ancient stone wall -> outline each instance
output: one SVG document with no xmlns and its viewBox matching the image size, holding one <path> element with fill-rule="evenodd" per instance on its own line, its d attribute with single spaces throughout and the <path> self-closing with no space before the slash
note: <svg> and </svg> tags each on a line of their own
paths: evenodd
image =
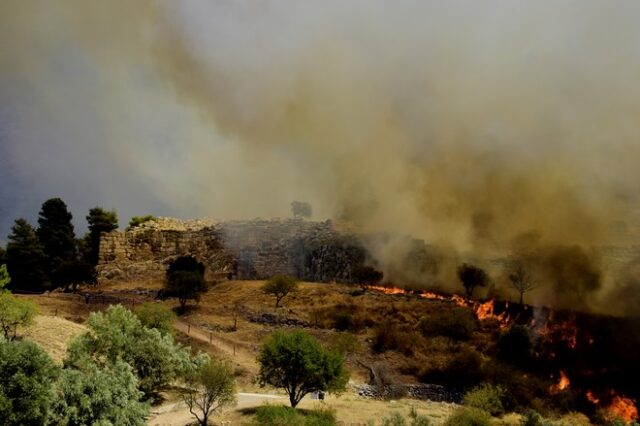
<svg viewBox="0 0 640 426">
<path fill-rule="evenodd" d="M 126 232 L 112 232 L 102 236 L 98 269 L 99 280 L 119 280 L 162 276 L 171 261 L 180 255 L 192 255 L 205 264 L 208 279 L 231 277 L 242 279 L 264 279 L 280 273 L 292 275 L 308 281 L 349 281 L 351 267 L 365 259 L 365 253 L 356 236 L 350 233 L 336 230 L 332 222 L 311 222 L 300 220 L 264 220 L 220 222 L 204 221 L 183 222 L 173 219 L 161 218 L 154 222 L 149 222 Z"/>
</svg>

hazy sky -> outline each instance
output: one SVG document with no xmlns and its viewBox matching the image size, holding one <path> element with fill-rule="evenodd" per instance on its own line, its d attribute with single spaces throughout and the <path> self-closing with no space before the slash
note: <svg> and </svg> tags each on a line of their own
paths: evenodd
<svg viewBox="0 0 640 426">
<path fill-rule="evenodd" d="M 536 233 L 545 242 L 606 243 L 612 221 L 634 222 L 638 196 L 640 140 L 640 2 L 632 1 L 565 0 L 553 2 L 500 0 L 432 1 L 365 0 L 281 1 L 44 1 L 4 0 L 0 7 L 0 235 L 4 239 L 13 220 L 22 215 L 33 221 L 43 200 L 58 195 L 68 203 L 80 226 L 88 209 L 96 205 L 117 209 L 123 221 L 136 214 L 251 218 L 289 215 L 289 203 L 295 199 L 311 201 L 316 218 L 346 217 L 374 229 L 391 229 L 464 249 L 500 246 L 524 233 Z"/>
</svg>

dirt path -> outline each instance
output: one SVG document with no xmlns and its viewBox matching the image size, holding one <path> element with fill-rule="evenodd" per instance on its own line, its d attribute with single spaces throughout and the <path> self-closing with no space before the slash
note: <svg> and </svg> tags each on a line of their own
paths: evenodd
<svg viewBox="0 0 640 426">
<path fill-rule="evenodd" d="M 151 416 L 148 422 L 149 426 L 165 426 L 186 425 L 196 419 L 191 415 L 187 406 L 182 402 L 170 402 L 154 408 L 151 411 Z M 268 403 L 287 403 L 287 397 L 280 395 L 253 393 L 245 393 L 241 392 L 236 394 L 237 404 L 234 411 L 250 407 L 256 407 Z M 223 421 L 228 418 L 235 418 L 234 412 L 227 412 L 227 415 L 223 414 L 215 419 L 218 422 Z M 230 425 L 237 423 L 234 421 L 226 420 Z M 227 416 L 231 413 L 231 417 Z"/>
<path fill-rule="evenodd" d="M 258 365 L 255 356 L 240 345 L 234 345 L 216 335 L 216 332 L 210 332 L 194 326 L 180 320 L 175 323 L 176 329 L 181 332 L 208 345 L 212 346 L 225 354 L 228 358 L 232 360 L 237 364 L 245 368 L 249 371 L 254 372 L 258 372 Z"/>
</svg>

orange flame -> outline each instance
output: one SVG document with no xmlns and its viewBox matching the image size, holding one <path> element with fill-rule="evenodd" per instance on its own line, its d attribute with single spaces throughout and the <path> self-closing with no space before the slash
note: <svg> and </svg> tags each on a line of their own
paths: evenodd
<svg viewBox="0 0 640 426">
<path fill-rule="evenodd" d="M 595 396 L 591 390 L 588 390 L 586 394 L 586 398 L 592 403 L 597 405 L 600 401 L 600 399 Z"/>
<path fill-rule="evenodd" d="M 429 292 L 424 292 L 419 294 L 419 297 L 429 299 L 441 300 L 445 300 L 446 298 L 445 296 L 439 295 L 435 293 Z"/>
<path fill-rule="evenodd" d="M 622 419 L 626 422 L 629 423 L 637 419 L 638 419 L 638 411 L 633 400 L 629 398 L 623 397 L 616 395 L 613 399 L 611 405 L 606 409 L 611 413 L 613 417 Z"/>
<path fill-rule="evenodd" d="M 390 287 L 378 286 L 370 285 L 366 288 L 384 293 L 385 294 L 393 295 L 402 294 L 408 294 L 408 292 L 404 289 L 396 287 Z"/>
<path fill-rule="evenodd" d="M 415 293 L 421 298 L 433 300 L 449 300 L 459 306 L 472 308 L 479 320 L 494 319 L 499 320 L 501 328 L 505 328 L 510 324 L 511 320 L 506 310 L 499 315 L 494 313 L 494 300 L 490 300 L 484 303 L 480 303 L 463 297 L 456 294 L 454 294 L 449 297 L 426 291 Z M 368 285 L 368 289 L 380 292 L 389 295 L 407 295 L 412 293 L 402 288 L 390 286 L 390 287 L 374 285 Z M 505 306 L 508 307 L 508 301 Z"/>
<path fill-rule="evenodd" d="M 558 383 L 554 385 L 551 386 L 550 391 L 553 394 L 560 392 L 570 387 L 570 381 L 568 377 L 564 371 L 560 371 L 560 378 Z"/>
</svg>

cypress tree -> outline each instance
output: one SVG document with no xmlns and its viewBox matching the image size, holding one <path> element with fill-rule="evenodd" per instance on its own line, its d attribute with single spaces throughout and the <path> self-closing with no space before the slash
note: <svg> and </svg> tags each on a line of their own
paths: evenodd
<svg viewBox="0 0 640 426">
<path fill-rule="evenodd" d="M 10 288 L 30 291 L 43 291 L 47 289 L 49 285 L 49 280 L 47 272 L 47 260 L 42 245 L 39 240 L 33 227 L 24 219 L 21 218 L 16 220 L 11 232 L 7 246 L 6 255 L 7 267 L 12 280 L 10 284 Z"/>
</svg>

